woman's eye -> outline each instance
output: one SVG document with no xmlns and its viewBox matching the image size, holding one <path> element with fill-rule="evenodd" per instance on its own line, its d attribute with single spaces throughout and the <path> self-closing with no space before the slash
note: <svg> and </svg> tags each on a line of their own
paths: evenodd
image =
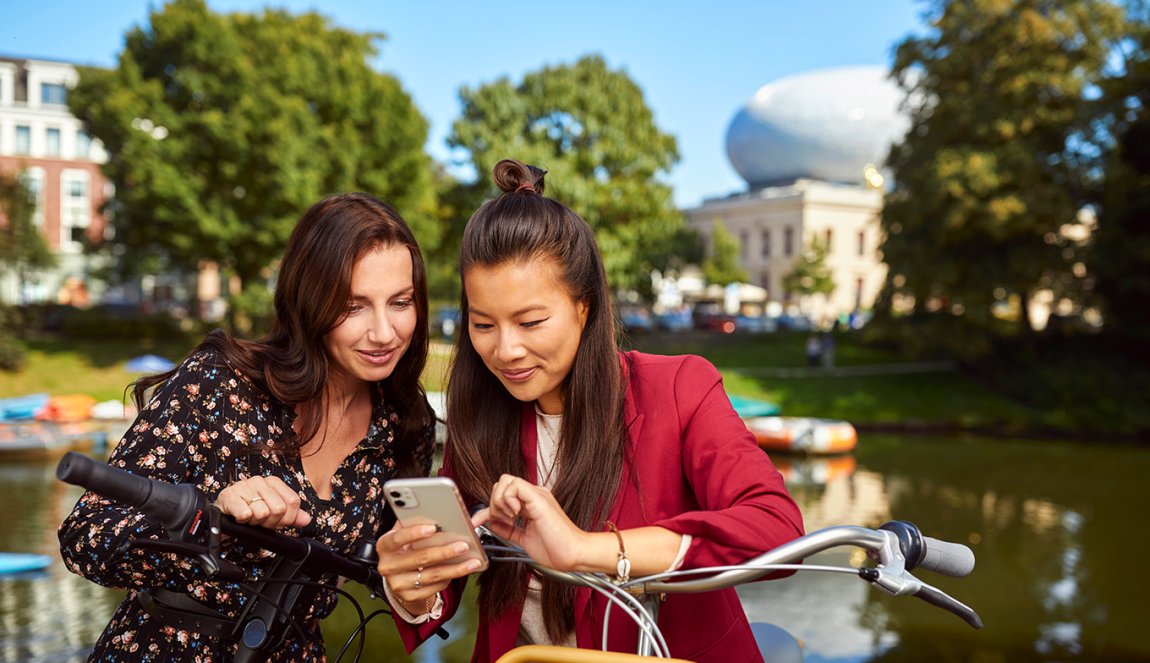
<svg viewBox="0 0 1150 663">
<path fill-rule="evenodd" d="M 413 301 L 409 299 L 405 299 L 403 300 L 398 300 L 393 303 L 394 307 L 401 309 L 409 308 L 413 305 Z"/>
<path fill-rule="evenodd" d="M 528 328 L 532 328 L 535 327 L 549 319 L 548 317 L 543 319 L 537 320 L 521 323 L 521 326 Z"/>
<path fill-rule="evenodd" d="M 492 324 L 488 323 L 473 322 L 472 327 L 477 330 L 487 330 L 492 328 L 493 326 Z"/>
<path fill-rule="evenodd" d="M 355 313 L 359 311 L 363 310 L 364 307 L 360 304 L 356 303 L 349 303 L 346 308 L 345 311 L 349 314 Z"/>
</svg>

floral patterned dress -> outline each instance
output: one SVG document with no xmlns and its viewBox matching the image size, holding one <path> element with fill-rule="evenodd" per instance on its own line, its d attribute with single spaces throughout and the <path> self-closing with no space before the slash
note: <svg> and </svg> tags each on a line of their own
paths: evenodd
<svg viewBox="0 0 1150 663">
<path fill-rule="evenodd" d="M 314 517 L 306 534 L 343 553 L 352 553 L 358 540 L 375 540 L 392 522 L 382 494 L 384 482 L 395 474 L 394 439 L 399 416 L 383 401 L 378 387 L 373 393 L 372 421 L 367 435 L 332 476 L 332 499 L 323 501 L 308 482 L 298 455 L 273 451 L 292 429 L 294 410 L 258 388 L 231 367 L 216 352 L 204 351 L 189 357 L 151 399 L 113 453 L 109 464 L 169 483 L 191 483 L 211 499 L 232 482 L 254 475 L 277 476 L 299 493 L 303 508 Z M 250 596 L 240 584 L 208 578 L 194 561 L 169 553 L 135 548 L 123 554 L 120 547 L 131 539 L 164 538 L 163 529 L 132 508 L 122 506 L 89 492 L 84 494 L 59 530 L 62 557 L 70 570 L 104 586 L 130 590 L 92 652 L 89 661 L 184 661 L 204 663 L 232 660 L 236 644 L 192 631 L 174 628 L 147 614 L 136 598 L 136 590 L 160 588 L 187 595 L 227 616 L 236 616 Z M 296 616 L 306 638 L 290 627 L 278 647 L 270 653 L 269 661 L 323 661 L 325 650 L 318 623 L 335 608 L 336 592 L 321 591 L 311 605 L 297 605 Z M 225 557 L 243 567 L 249 577 L 266 574 L 273 560 L 269 552 L 247 548 L 233 539 Z M 434 427 L 426 429 L 416 456 L 424 474 L 429 473 L 434 441 Z M 324 576 L 323 583 L 335 584 L 335 576 Z"/>
</svg>

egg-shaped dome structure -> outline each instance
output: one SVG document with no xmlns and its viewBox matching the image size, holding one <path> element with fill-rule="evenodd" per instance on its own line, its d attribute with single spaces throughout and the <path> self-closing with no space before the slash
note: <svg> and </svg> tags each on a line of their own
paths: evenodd
<svg viewBox="0 0 1150 663">
<path fill-rule="evenodd" d="M 728 128 L 726 142 L 728 156 L 733 166 L 752 188 L 804 178 L 836 182 L 862 183 L 867 165 L 882 166 L 892 142 L 901 140 L 910 124 L 898 107 L 905 95 L 888 76 L 888 71 L 882 66 L 857 66 L 814 71 L 784 78 L 762 87 L 736 115 Z"/>
</svg>

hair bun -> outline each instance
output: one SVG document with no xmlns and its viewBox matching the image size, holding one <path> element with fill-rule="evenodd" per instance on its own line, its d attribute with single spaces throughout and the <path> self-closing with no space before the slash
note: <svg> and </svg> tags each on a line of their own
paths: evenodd
<svg viewBox="0 0 1150 663">
<path fill-rule="evenodd" d="M 493 171 L 493 176 L 495 183 L 504 194 L 514 193 L 525 191 L 542 195 L 545 185 L 544 178 L 548 170 L 511 159 L 504 159 L 497 163 Z"/>
</svg>

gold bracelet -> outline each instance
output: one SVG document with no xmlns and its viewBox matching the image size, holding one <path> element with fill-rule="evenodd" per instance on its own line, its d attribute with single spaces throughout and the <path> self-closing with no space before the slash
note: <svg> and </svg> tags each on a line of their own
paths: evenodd
<svg viewBox="0 0 1150 663">
<path fill-rule="evenodd" d="M 619 545 L 618 559 L 616 569 L 616 582 L 620 584 L 626 583 L 630 580 L 631 563 L 625 550 L 624 541 L 621 533 L 613 522 L 609 521 L 605 521 L 607 528 L 616 535 Z"/>
<path fill-rule="evenodd" d="M 438 596 L 438 592 L 430 596 L 425 599 L 423 612 L 418 614 L 408 609 L 409 602 L 396 595 L 393 596 L 402 604 L 405 610 L 414 616 L 418 616 L 431 613 L 433 607 L 436 599 Z"/>
</svg>

